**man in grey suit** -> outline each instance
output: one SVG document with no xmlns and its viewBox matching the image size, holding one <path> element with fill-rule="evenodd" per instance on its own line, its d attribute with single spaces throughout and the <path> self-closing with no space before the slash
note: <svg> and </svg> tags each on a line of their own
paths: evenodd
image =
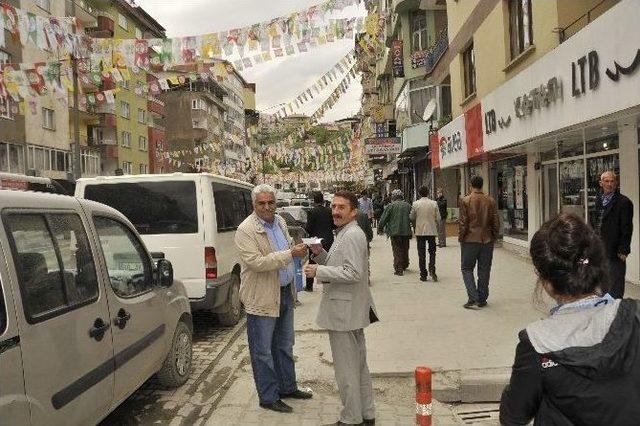
<svg viewBox="0 0 640 426">
<path fill-rule="evenodd" d="M 358 424 L 375 425 L 375 411 L 371 381 L 366 359 L 366 350 L 364 328 L 377 319 L 369 286 L 369 261 L 366 236 L 357 223 L 358 201 L 355 195 L 347 191 L 338 191 L 334 196 L 332 203 L 332 213 L 336 227 L 334 242 L 328 254 L 319 244 L 310 246 L 316 263 L 305 266 L 306 277 L 315 277 L 319 283 L 323 284 L 323 292 L 317 319 L 318 325 L 328 331 L 337 382 L 343 407 L 339 421 L 333 425 Z"/>
<path fill-rule="evenodd" d="M 417 240 L 417 246 L 419 258 L 420 281 L 427 281 L 428 273 L 431 274 L 432 281 L 437 282 L 438 278 L 436 272 L 436 236 L 438 232 L 438 223 L 440 220 L 440 214 L 437 202 L 428 198 L 429 190 L 428 186 L 422 186 L 419 190 L 419 194 L 421 198 L 413 203 L 410 213 L 410 218 L 413 224 L 415 233 Z M 429 268 L 427 274 L 426 259 L 426 247 L 428 243 L 429 261 Z"/>
</svg>

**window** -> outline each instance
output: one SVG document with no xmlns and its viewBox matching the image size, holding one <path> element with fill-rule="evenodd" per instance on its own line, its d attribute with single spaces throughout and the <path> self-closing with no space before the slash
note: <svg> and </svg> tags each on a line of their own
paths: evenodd
<svg viewBox="0 0 640 426">
<path fill-rule="evenodd" d="M 427 50 L 429 46 L 428 45 L 427 18 L 424 10 L 417 10 L 411 13 L 411 32 L 412 36 L 411 41 L 411 51 L 414 52 Z"/>
<path fill-rule="evenodd" d="M 36 0 L 35 2 L 37 6 L 44 10 L 48 12 L 50 12 L 51 7 L 50 0 Z"/>
<path fill-rule="evenodd" d="M 131 174 L 133 173 L 132 169 L 132 162 L 123 162 L 123 173 L 126 174 Z"/>
<path fill-rule="evenodd" d="M 12 56 L 7 52 L 1 49 L 0 50 L 0 64 L 4 64 L 11 63 L 12 61 Z"/>
<path fill-rule="evenodd" d="M 124 147 L 126 147 L 130 148 L 131 146 L 131 133 L 130 133 L 126 131 L 122 131 L 122 141 L 121 145 Z"/>
<path fill-rule="evenodd" d="M 464 72 L 465 94 L 465 98 L 466 98 L 476 93 L 476 80 L 475 63 L 473 43 L 463 52 L 463 66 Z"/>
<path fill-rule="evenodd" d="M 9 231 L 13 255 L 16 263 L 24 309 L 27 320 L 31 324 L 45 320 L 96 300 L 98 295 L 98 287 L 95 269 L 85 230 L 80 218 L 74 214 L 12 214 L 7 215 L 6 224 Z"/>
<path fill-rule="evenodd" d="M 123 14 L 118 13 L 118 23 L 120 27 L 126 30 L 128 29 L 128 22 L 126 16 L 122 15 Z"/>
<path fill-rule="evenodd" d="M 509 18 L 511 59 L 514 59 L 530 46 L 533 44 L 532 23 L 532 17 L 531 0 L 509 0 Z"/>
<path fill-rule="evenodd" d="M 198 224 L 196 190 L 195 181 L 159 181 L 157 182 L 121 183 L 113 184 L 91 185 L 86 186 L 84 197 L 110 206 L 122 212 L 133 224 L 140 234 L 175 234 L 194 233 L 198 232 Z"/>
<path fill-rule="evenodd" d="M 139 150 L 143 151 L 147 151 L 148 147 L 147 142 L 147 138 L 143 136 L 139 136 Z"/>
<path fill-rule="evenodd" d="M 95 217 L 94 221 L 107 267 L 112 289 L 119 297 L 126 298 L 136 297 L 153 289 L 153 282 L 149 257 L 144 247 L 140 241 L 131 231 L 128 227 L 116 220 L 103 217 Z"/>
<path fill-rule="evenodd" d="M 144 124 L 148 123 L 147 122 L 146 117 L 146 111 L 143 109 L 138 108 L 138 122 Z"/>
<path fill-rule="evenodd" d="M 8 98 L 10 97 L 0 97 L 0 118 L 10 119 L 11 120 L 13 119 L 12 106 L 12 101 Z"/>
<path fill-rule="evenodd" d="M 206 104 L 204 100 L 202 99 L 198 98 L 196 99 L 192 99 L 192 109 L 195 110 L 206 110 Z"/>
<path fill-rule="evenodd" d="M 120 104 L 121 108 L 121 117 L 129 119 L 130 117 L 130 107 L 129 103 L 123 101 L 122 100 Z"/>
<path fill-rule="evenodd" d="M 139 168 L 140 172 L 140 174 L 148 174 L 148 165 L 144 164 L 140 164 Z"/>
<path fill-rule="evenodd" d="M 251 214 L 252 210 L 251 193 L 249 190 L 236 187 L 229 185 L 218 183 L 212 183 L 214 195 L 218 232 L 235 230 L 245 218 Z"/>
<path fill-rule="evenodd" d="M 54 110 L 48 109 L 46 108 L 42 108 L 43 119 L 43 123 L 42 127 L 49 130 L 55 130 L 55 121 Z"/>
<path fill-rule="evenodd" d="M 143 38 L 143 34 L 140 28 L 135 28 L 135 35 L 136 39 L 141 39 Z"/>
</svg>

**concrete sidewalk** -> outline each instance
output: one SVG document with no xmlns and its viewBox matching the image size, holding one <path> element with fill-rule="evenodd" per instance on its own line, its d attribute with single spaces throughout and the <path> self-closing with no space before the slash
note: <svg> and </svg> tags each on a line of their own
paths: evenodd
<svg viewBox="0 0 640 426">
<path fill-rule="evenodd" d="M 438 248 L 436 264 L 439 282 L 420 282 L 415 239 L 411 241 L 409 270 L 401 277 L 393 275 L 390 241 L 383 236 L 376 236 L 372 244 L 371 257 L 372 292 L 381 321 L 366 329 L 369 366 L 374 380 L 377 402 L 379 424 L 412 424 L 415 415 L 413 375 L 416 366 L 427 366 L 434 370 L 434 397 L 442 401 L 497 401 L 503 386 L 508 380 L 517 342 L 517 333 L 529 323 L 547 315 L 551 303 L 534 303 L 535 275 L 530 260 L 500 248 L 495 249 L 488 306 L 482 309 L 467 310 L 462 307 L 467 298 L 460 271 L 460 250 L 456 240 L 449 239 L 447 248 Z M 295 312 L 297 373 L 299 383 L 313 389 L 316 395 L 311 402 L 293 402 L 295 416 L 278 415 L 259 408 L 249 365 L 245 366 L 230 391 L 207 424 L 308 424 L 330 423 L 337 419 L 340 405 L 334 381 L 332 361 L 327 334 L 316 326 L 315 320 L 322 289 L 317 285 L 312 293 L 298 293 L 301 304 Z M 449 405 L 435 403 L 435 424 L 460 424 Z M 640 294 L 638 287 L 628 285 L 627 296 L 637 298 Z"/>
</svg>

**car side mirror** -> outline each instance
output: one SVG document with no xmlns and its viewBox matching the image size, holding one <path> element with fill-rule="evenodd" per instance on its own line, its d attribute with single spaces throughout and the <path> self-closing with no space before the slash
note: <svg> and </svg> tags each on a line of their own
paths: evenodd
<svg viewBox="0 0 640 426">
<path fill-rule="evenodd" d="M 171 287 L 173 283 L 173 268 L 171 262 L 165 259 L 158 259 L 156 266 L 156 281 L 160 286 L 165 287 Z"/>
</svg>

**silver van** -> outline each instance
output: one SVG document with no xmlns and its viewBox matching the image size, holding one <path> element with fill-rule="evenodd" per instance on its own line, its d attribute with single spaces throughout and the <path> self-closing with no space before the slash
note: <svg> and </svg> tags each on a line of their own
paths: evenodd
<svg viewBox="0 0 640 426">
<path fill-rule="evenodd" d="M 114 209 L 95 202 L 59 195 L 0 190 L 0 250 L 4 261 L 0 263 L 0 425 L 85 425 L 98 423 L 155 373 L 164 385 L 177 386 L 185 383 L 190 373 L 192 352 L 192 321 L 186 292 L 181 283 L 173 281 L 173 270 L 170 261 L 161 259 L 155 264 L 135 229 L 125 217 Z"/>
</svg>

